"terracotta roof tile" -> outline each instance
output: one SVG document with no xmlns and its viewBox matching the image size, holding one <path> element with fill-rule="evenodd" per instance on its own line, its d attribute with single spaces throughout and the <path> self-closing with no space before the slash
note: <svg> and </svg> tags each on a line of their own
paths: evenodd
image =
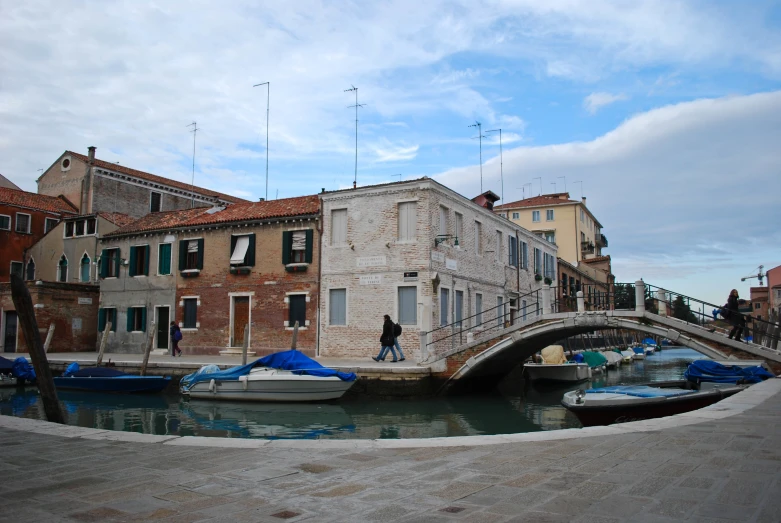
<svg viewBox="0 0 781 523">
<path fill-rule="evenodd" d="M 55 213 L 77 214 L 77 209 L 70 204 L 67 200 L 63 198 L 44 195 L 8 188 L 0 187 L 0 203 Z"/>
<path fill-rule="evenodd" d="M 191 190 L 191 185 L 142 171 L 133 169 L 117 164 L 95 159 L 93 165 L 100 168 L 133 176 L 163 185 L 166 185 L 187 191 Z M 232 203 L 249 202 L 246 200 L 200 187 L 196 186 L 193 189 L 198 193 L 206 196 L 218 198 Z M 65 151 L 69 154 L 79 159 L 84 162 L 88 162 L 88 157 L 84 155 L 70 151 Z"/>
<path fill-rule="evenodd" d="M 505 210 L 514 208 L 540 206 L 557 205 L 579 203 L 577 200 L 569 200 L 569 193 L 559 193 L 563 195 L 567 195 L 565 199 L 560 199 L 558 195 L 541 195 L 517 201 L 493 207 L 495 211 L 500 210 Z"/>
<path fill-rule="evenodd" d="M 111 212 L 107 212 L 101 211 L 96 214 L 119 227 L 122 227 L 131 223 L 135 221 L 135 218 L 123 213 Z"/>
<path fill-rule="evenodd" d="M 127 234 L 170 229 L 182 226 L 181 225 L 205 212 L 210 208 L 202 207 L 197 208 L 155 213 L 150 213 L 141 218 L 119 228 L 103 236 L 109 237 Z"/>
</svg>

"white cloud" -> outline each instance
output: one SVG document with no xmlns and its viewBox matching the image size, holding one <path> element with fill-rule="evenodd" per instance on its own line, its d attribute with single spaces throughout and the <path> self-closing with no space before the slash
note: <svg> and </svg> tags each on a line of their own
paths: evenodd
<svg viewBox="0 0 781 523">
<path fill-rule="evenodd" d="M 627 96 L 623 94 L 618 94 L 614 95 L 606 92 L 596 92 L 586 96 L 583 102 L 583 106 L 591 115 L 595 114 L 601 108 L 618 101 L 628 100 Z"/>
<path fill-rule="evenodd" d="M 380 163 L 384 162 L 405 161 L 415 159 L 420 145 L 411 145 L 413 146 L 393 144 L 384 139 L 380 143 L 370 144 L 370 149 L 375 153 L 376 157 L 374 161 Z"/>
</svg>

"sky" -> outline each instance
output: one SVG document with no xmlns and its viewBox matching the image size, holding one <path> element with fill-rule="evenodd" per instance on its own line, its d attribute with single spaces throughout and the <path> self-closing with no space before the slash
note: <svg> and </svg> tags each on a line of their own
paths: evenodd
<svg viewBox="0 0 781 523">
<path fill-rule="evenodd" d="M 249 199 L 290 197 L 351 186 L 356 176 L 356 90 L 358 103 L 357 184 L 364 185 L 429 176 L 470 198 L 489 188 L 509 202 L 533 195 L 568 190 L 574 200 L 584 196 L 607 237 L 617 282 L 644 281 L 714 303 L 723 303 L 733 287 L 745 298 L 754 280 L 739 280 L 781 262 L 781 1 L 600 1 L 550 0 L 330 2 L 184 1 L 0 1 L 0 172 L 25 190 L 36 191 L 35 179 L 66 150 L 84 153 L 94 144 L 98 158 L 190 183 L 194 137 L 188 124 L 196 122 L 195 184 Z"/>
</svg>

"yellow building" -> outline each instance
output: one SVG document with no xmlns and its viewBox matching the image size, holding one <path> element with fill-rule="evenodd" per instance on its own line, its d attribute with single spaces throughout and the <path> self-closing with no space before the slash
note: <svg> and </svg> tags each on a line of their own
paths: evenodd
<svg viewBox="0 0 781 523">
<path fill-rule="evenodd" d="M 601 233 L 602 225 L 587 208 L 585 196 L 581 201 L 569 199 L 569 192 L 563 192 L 537 196 L 494 207 L 494 211 L 526 229 L 539 235 L 558 246 L 558 257 L 575 266 L 582 261 L 602 256 L 602 249 L 608 246 L 607 238 Z"/>
</svg>

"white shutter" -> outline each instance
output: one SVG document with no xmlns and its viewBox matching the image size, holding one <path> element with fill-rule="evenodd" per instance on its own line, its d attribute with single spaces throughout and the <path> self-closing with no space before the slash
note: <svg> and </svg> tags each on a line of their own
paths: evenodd
<svg viewBox="0 0 781 523">
<path fill-rule="evenodd" d="M 332 210 L 332 232 L 331 245 L 339 245 L 347 243 L 347 209 Z"/>
<path fill-rule="evenodd" d="M 292 251 L 302 251 L 306 250 L 306 231 L 295 231 L 292 235 Z"/>
<path fill-rule="evenodd" d="M 237 238 L 237 240 L 230 261 L 230 265 L 239 265 L 243 264 L 248 249 L 249 243 L 249 236 L 241 236 Z"/>
<path fill-rule="evenodd" d="M 417 218 L 416 216 L 417 202 L 404 202 L 399 204 L 399 222 L 398 226 L 399 230 L 399 240 L 414 240 L 416 237 L 416 226 Z"/>
</svg>

